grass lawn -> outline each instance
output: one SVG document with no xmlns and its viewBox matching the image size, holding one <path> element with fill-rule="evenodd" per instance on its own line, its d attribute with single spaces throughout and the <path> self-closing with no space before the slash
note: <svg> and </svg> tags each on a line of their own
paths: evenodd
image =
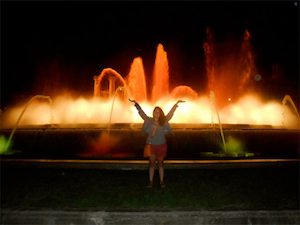
<svg viewBox="0 0 300 225">
<path fill-rule="evenodd" d="M 92 211 L 101 210 L 112 211 L 177 210 L 276 210 L 299 209 L 299 166 L 293 166 L 278 167 L 233 169 L 216 169 L 212 170 L 206 169 L 165 170 L 165 182 L 167 186 L 164 190 L 159 187 L 158 171 L 156 170 L 154 185 L 152 189 L 147 189 L 148 179 L 148 171 L 144 170 L 130 171 L 89 169 L 47 169 L 1 168 L 1 208 L 22 210 L 31 209 L 79 210 L 88 210 Z"/>
</svg>

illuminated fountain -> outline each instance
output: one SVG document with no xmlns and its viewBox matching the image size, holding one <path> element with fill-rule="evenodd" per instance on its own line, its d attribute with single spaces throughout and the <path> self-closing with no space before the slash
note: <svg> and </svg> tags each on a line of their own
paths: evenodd
<svg viewBox="0 0 300 225">
<path fill-rule="evenodd" d="M 168 95 L 169 93 L 169 67 L 168 63 L 167 54 L 164 50 L 162 45 L 160 43 L 157 48 L 156 57 L 154 67 L 153 79 L 152 100 L 154 102 L 156 102 L 163 97 Z"/>
<path fill-rule="evenodd" d="M 147 101 L 147 90 L 146 85 L 144 68 L 142 58 L 138 57 L 133 60 L 130 71 L 126 79 L 127 81 L 127 93 L 130 93 L 125 97 L 130 97 L 134 99 L 136 99 L 136 101 L 141 102 Z"/>
<path fill-rule="evenodd" d="M 157 50 L 153 80 L 152 96 L 147 96 L 147 89 L 150 86 L 146 84 L 142 59 L 139 57 L 133 60 L 129 74 L 123 78 L 118 72 L 110 68 L 103 69 L 100 75 L 94 77 L 94 98 L 85 98 L 81 97 L 76 99 L 62 95 L 53 99 L 53 111 L 54 115 L 53 122 L 54 126 L 59 127 L 78 127 L 88 125 L 95 127 L 100 127 L 107 126 L 111 112 L 111 108 L 115 93 L 118 87 L 126 87 L 126 92 L 119 90 L 115 100 L 114 109 L 114 115 L 111 119 L 112 124 L 123 123 L 132 124 L 141 123 L 142 121 L 135 109 L 127 100 L 129 98 L 134 99 L 140 103 L 143 103 L 143 108 L 150 116 L 155 105 L 160 105 L 166 112 L 170 109 L 176 100 L 181 99 L 186 100 L 184 107 L 179 107 L 171 122 L 173 124 L 213 124 L 216 119 L 216 115 L 212 116 L 211 102 L 209 98 L 209 92 L 213 91 L 218 102 L 220 117 L 224 124 L 236 124 L 267 125 L 277 127 L 283 126 L 282 107 L 282 103 L 274 101 L 263 102 L 257 94 L 250 93 L 248 86 L 252 87 L 249 80 L 250 68 L 254 66 L 247 66 L 246 72 L 241 72 L 237 79 L 233 79 L 226 71 L 217 76 L 216 72 L 217 67 L 208 50 L 205 50 L 207 58 L 208 90 L 207 95 L 200 95 L 189 86 L 179 85 L 169 92 L 169 76 L 168 61 L 163 46 L 159 44 Z M 46 106 L 41 104 L 38 106 L 29 106 L 30 113 L 25 114 L 19 124 L 19 126 L 34 126 L 50 124 L 49 116 L 45 116 L 50 112 Z M 20 105 L 12 108 L 8 108 L 3 114 L 2 123 L 2 128 L 9 129 L 14 126 L 24 106 L 22 102 Z M 288 107 L 285 111 L 285 119 L 284 128 L 298 129 L 297 117 Z M 229 81 L 228 85 L 224 89 L 219 83 L 228 84 L 223 77 L 227 77 Z M 228 95 L 227 92 L 235 92 L 235 97 Z M 222 96 L 227 96 L 225 102 Z M 245 95 L 240 92 L 244 89 Z M 228 102 L 230 96 L 232 101 Z M 247 77 L 243 79 L 239 77 Z"/>
<path fill-rule="evenodd" d="M 228 58 L 220 68 L 217 59 L 215 41 L 211 31 L 207 28 L 207 39 L 203 46 L 206 58 L 206 72 L 208 79 L 207 94 L 202 96 L 189 86 L 179 85 L 170 92 L 169 87 L 169 64 L 167 54 L 162 44 L 158 44 L 153 74 L 153 84 L 151 96 L 147 96 L 147 88 L 151 88 L 146 83 L 143 61 L 140 57 L 133 59 L 129 73 L 124 77 L 112 68 L 104 68 L 99 76 L 94 76 L 94 96 L 90 98 L 82 98 L 74 99 L 64 96 L 53 99 L 52 110 L 43 103 L 28 107 L 27 112 L 22 116 L 22 120 L 18 120 L 24 106 L 23 104 L 5 111 L 2 117 L 2 132 L 6 134 L 18 123 L 20 136 L 26 136 L 29 128 L 35 129 L 35 132 L 49 133 L 39 140 L 39 148 L 48 149 L 47 154 L 51 154 L 51 157 L 58 157 L 50 152 L 57 147 L 52 143 L 47 146 L 43 145 L 43 141 L 64 131 L 71 133 L 72 138 L 67 135 L 61 138 L 61 142 L 68 143 L 65 157 L 70 157 L 69 155 L 103 158 L 138 158 L 145 142 L 139 133 L 143 122 L 135 108 L 127 99 L 134 99 L 141 104 L 146 114 L 151 116 L 153 108 L 158 104 L 167 113 L 178 99 L 185 100 L 185 104 L 179 107 L 170 122 L 177 138 L 167 137 L 170 148 L 175 151 L 168 156 L 175 158 L 198 158 L 209 152 L 217 153 L 221 152 L 230 153 L 231 149 L 248 153 L 257 150 L 257 141 L 253 135 L 253 131 L 260 132 L 267 130 L 265 138 L 259 142 L 264 146 L 271 146 L 268 141 L 279 135 L 283 139 L 293 136 L 291 149 L 299 148 L 299 144 L 296 140 L 299 134 L 299 118 L 288 107 L 284 107 L 284 117 L 282 105 L 291 100 L 286 97 L 284 102 L 280 103 L 275 101 L 263 102 L 257 94 L 253 93 L 253 78 L 256 74 L 256 70 L 250 43 L 250 34 L 247 29 L 244 34 L 238 59 L 234 56 Z M 26 141 L 24 140 L 19 141 L 16 134 L 17 149 Z M 219 129 L 214 126 L 214 121 L 218 121 Z M 281 147 L 275 141 L 273 147 Z M 233 101 L 228 103 L 228 97 Z M 49 116 L 53 111 L 53 118 Z M 76 136 L 75 142 L 72 135 Z M 200 148 L 198 152 L 193 151 Z"/>
<path fill-rule="evenodd" d="M 220 46 L 217 46 L 214 36 L 211 30 L 208 27 L 206 31 L 207 38 L 203 45 L 206 58 L 206 72 L 208 80 L 208 92 L 213 90 L 219 103 L 219 106 L 223 107 L 230 101 L 236 102 L 241 96 L 251 93 L 253 93 L 253 85 L 254 77 L 257 73 L 252 50 L 250 42 L 251 36 L 248 30 L 245 31 L 243 38 L 241 41 L 241 46 L 239 50 L 235 50 L 240 54 L 228 54 L 230 48 L 232 44 L 228 44 Z M 222 55 L 218 52 L 224 53 Z M 224 46 L 226 47 L 224 51 Z"/>
</svg>

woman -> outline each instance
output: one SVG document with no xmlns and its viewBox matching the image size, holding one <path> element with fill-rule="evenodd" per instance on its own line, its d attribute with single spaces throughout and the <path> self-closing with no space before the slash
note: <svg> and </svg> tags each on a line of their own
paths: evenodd
<svg viewBox="0 0 300 225">
<path fill-rule="evenodd" d="M 180 100 L 173 106 L 169 113 L 165 117 L 163 110 L 159 107 L 155 107 L 153 111 L 153 117 L 148 117 L 144 112 L 138 103 L 134 100 L 128 100 L 134 102 L 139 114 L 144 121 L 142 129 L 142 134 L 148 134 L 147 138 L 146 143 L 151 143 L 151 155 L 149 158 L 149 183 L 148 188 L 152 188 L 156 162 L 157 161 L 159 173 L 160 183 L 161 188 L 165 188 L 164 177 L 164 170 L 163 163 L 164 159 L 167 155 L 167 146 L 166 142 L 165 135 L 170 133 L 174 135 L 174 134 L 168 122 L 172 117 L 179 103 L 184 101 Z"/>
</svg>

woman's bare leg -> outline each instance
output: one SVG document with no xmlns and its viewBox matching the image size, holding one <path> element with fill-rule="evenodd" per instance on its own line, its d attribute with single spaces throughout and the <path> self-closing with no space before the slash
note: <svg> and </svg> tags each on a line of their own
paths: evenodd
<svg viewBox="0 0 300 225">
<path fill-rule="evenodd" d="M 157 157 L 158 167 L 159 171 L 159 175 L 161 184 L 164 184 L 164 164 L 163 166 L 164 157 Z"/>
<path fill-rule="evenodd" d="M 156 159 L 156 155 L 154 155 L 152 154 L 149 158 L 149 178 L 150 182 L 152 182 L 153 184 L 153 180 L 155 171 Z"/>
</svg>

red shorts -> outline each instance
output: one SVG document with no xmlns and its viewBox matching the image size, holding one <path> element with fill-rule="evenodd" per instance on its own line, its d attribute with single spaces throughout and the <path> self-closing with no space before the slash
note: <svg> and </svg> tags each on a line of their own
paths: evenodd
<svg viewBox="0 0 300 225">
<path fill-rule="evenodd" d="M 164 159 L 167 155 L 167 145 L 165 142 L 164 144 L 158 145 L 151 145 L 151 154 L 153 154 L 157 156 L 158 157 L 164 157 Z"/>
</svg>

